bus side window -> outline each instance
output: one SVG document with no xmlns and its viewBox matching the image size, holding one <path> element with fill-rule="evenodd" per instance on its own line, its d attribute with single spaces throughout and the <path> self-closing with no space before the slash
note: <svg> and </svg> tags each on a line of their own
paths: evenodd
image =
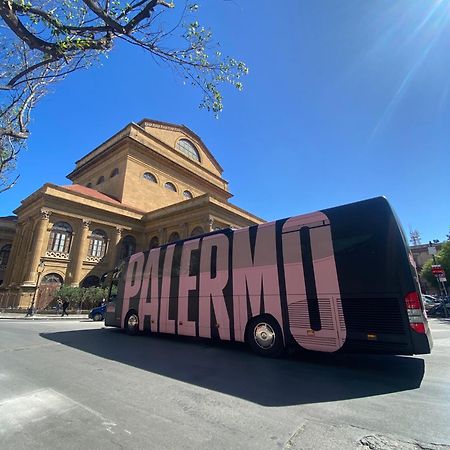
<svg viewBox="0 0 450 450">
<path fill-rule="evenodd" d="M 116 300 L 117 296 L 117 292 L 118 280 L 113 280 L 112 282 L 108 300 L 108 302 L 112 302 Z"/>
<path fill-rule="evenodd" d="M 109 287 L 108 298 L 108 302 L 111 302 L 116 300 L 117 296 L 119 281 L 121 278 L 123 270 L 123 265 L 121 265 L 118 269 L 113 272 L 112 271 Z"/>
</svg>

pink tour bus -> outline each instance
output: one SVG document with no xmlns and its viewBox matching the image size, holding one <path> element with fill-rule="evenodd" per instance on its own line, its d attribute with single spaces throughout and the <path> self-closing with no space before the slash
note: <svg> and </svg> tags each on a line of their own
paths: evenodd
<svg viewBox="0 0 450 450">
<path fill-rule="evenodd" d="M 246 342 L 252 350 L 261 355 L 278 356 L 287 346 L 296 346 L 305 350 L 328 352 L 368 352 L 412 355 L 430 353 L 432 341 L 423 304 L 415 266 L 399 223 L 386 198 L 380 197 L 237 230 L 225 229 L 175 242 L 131 255 L 111 277 L 117 285 L 117 294 L 108 302 L 105 325 L 124 328 L 129 334 L 144 333 L 163 333 L 229 341 Z"/>
</svg>

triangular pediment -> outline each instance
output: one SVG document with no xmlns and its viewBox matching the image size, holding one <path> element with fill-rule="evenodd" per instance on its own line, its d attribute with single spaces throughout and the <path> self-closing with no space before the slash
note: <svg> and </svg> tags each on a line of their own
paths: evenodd
<svg viewBox="0 0 450 450">
<path fill-rule="evenodd" d="M 200 153 L 201 165 L 205 168 L 221 176 L 223 172 L 223 169 L 204 143 L 198 135 L 184 125 L 181 125 L 158 121 L 150 119 L 142 119 L 137 125 L 172 149 L 176 150 L 176 144 L 181 139 L 187 139 L 193 144 Z"/>
</svg>

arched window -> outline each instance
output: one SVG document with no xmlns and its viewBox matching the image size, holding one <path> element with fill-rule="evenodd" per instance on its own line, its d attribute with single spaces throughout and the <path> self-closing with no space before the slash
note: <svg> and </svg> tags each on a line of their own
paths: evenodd
<svg viewBox="0 0 450 450">
<path fill-rule="evenodd" d="M 46 286 L 61 286 L 63 283 L 63 278 L 58 274 L 55 273 L 51 273 L 44 276 L 40 284 Z"/>
<path fill-rule="evenodd" d="M 120 260 L 123 260 L 135 253 L 136 245 L 136 241 L 134 237 L 130 235 L 128 235 L 123 238 L 121 247 L 120 256 Z"/>
<path fill-rule="evenodd" d="M 164 185 L 165 188 L 174 192 L 177 192 L 177 190 L 174 184 L 170 182 L 166 182 Z"/>
<path fill-rule="evenodd" d="M 191 237 L 197 236 L 205 233 L 204 232 L 204 231 L 202 227 L 195 227 L 192 231 L 191 233 Z"/>
<path fill-rule="evenodd" d="M 158 236 L 154 236 L 150 241 L 149 245 L 149 249 L 152 249 L 159 246 L 159 240 Z"/>
<path fill-rule="evenodd" d="M 102 184 L 105 180 L 104 176 L 101 176 L 97 181 L 97 185 L 98 185 Z"/>
<path fill-rule="evenodd" d="M 12 246 L 9 244 L 7 244 L 2 247 L 0 251 L 0 267 L 5 267 L 7 266 Z"/>
<path fill-rule="evenodd" d="M 156 183 L 157 183 L 157 181 L 156 176 L 149 172 L 145 172 L 143 176 L 143 178 L 151 182 Z"/>
<path fill-rule="evenodd" d="M 106 233 L 102 230 L 97 229 L 92 232 L 89 245 L 88 254 L 89 256 L 98 257 L 103 257 L 106 252 L 107 241 L 107 237 Z"/>
<path fill-rule="evenodd" d="M 176 147 L 176 149 L 185 155 L 189 158 L 195 161 L 200 162 L 200 156 L 198 151 L 194 145 L 193 143 L 186 139 L 181 139 L 177 142 Z"/>
<path fill-rule="evenodd" d="M 101 286 L 100 285 L 100 281 L 99 277 L 92 275 L 91 276 L 87 276 L 81 283 L 80 286 L 84 288 L 95 287 Z"/>
<path fill-rule="evenodd" d="M 172 243 L 176 241 L 180 240 L 180 235 L 178 234 L 180 233 L 174 232 L 169 236 L 168 243 Z"/>
<path fill-rule="evenodd" d="M 92 183 L 88 183 L 86 187 L 91 188 L 92 188 Z"/>
<path fill-rule="evenodd" d="M 119 174 L 119 170 L 120 169 L 116 168 L 111 172 L 110 177 L 111 178 L 112 178 L 118 175 Z"/>
<path fill-rule="evenodd" d="M 64 222 L 58 222 L 53 225 L 50 235 L 48 247 L 48 251 L 60 252 L 65 253 L 69 253 L 72 236 L 72 227 L 68 223 Z"/>
<path fill-rule="evenodd" d="M 188 199 L 192 199 L 193 198 L 193 194 L 190 191 L 186 190 L 183 193 L 183 197 L 188 200 Z"/>
</svg>

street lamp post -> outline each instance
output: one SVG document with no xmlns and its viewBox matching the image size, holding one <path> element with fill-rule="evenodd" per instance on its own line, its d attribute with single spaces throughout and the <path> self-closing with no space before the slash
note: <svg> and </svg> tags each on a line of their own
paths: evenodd
<svg viewBox="0 0 450 450">
<path fill-rule="evenodd" d="M 33 316 L 35 312 L 35 305 L 36 297 L 39 286 L 40 278 L 45 268 L 45 264 L 44 262 L 40 262 L 37 268 L 37 273 L 38 273 L 36 285 L 36 288 L 33 294 L 32 302 L 30 306 L 29 311 L 26 316 L 30 315 Z"/>
</svg>

